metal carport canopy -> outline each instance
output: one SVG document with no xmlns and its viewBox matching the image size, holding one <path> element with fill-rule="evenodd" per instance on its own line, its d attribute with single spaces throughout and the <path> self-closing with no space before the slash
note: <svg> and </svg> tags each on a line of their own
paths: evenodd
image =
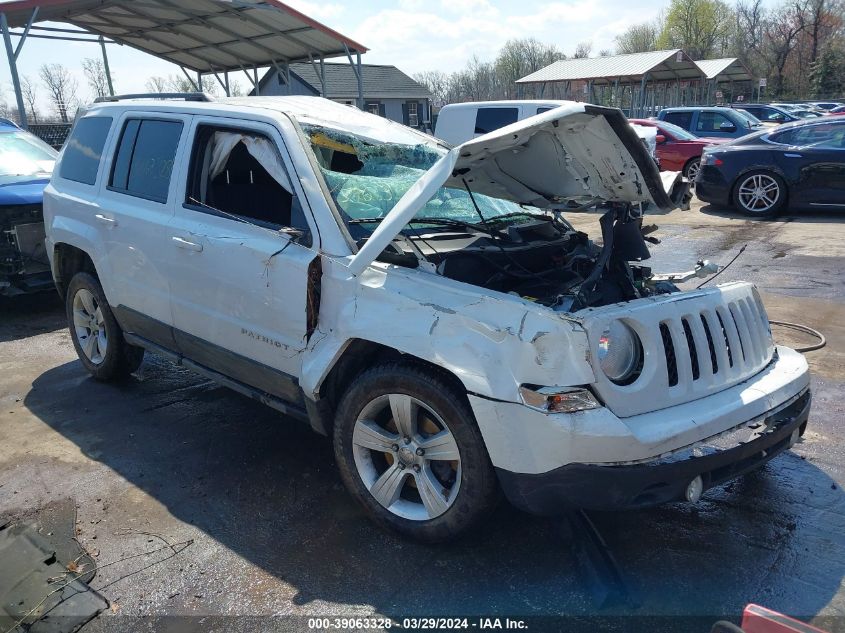
<svg viewBox="0 0 845 633">
<path fill-rule="evenodd" d="M 733 81 L 740 81 L 752 79 L 751 71 L 737 58 L 720 58 L 722 59 L 703 60 L 699 60 L 695 62 L 708 79 L 719 83 Z"/>
<path fill-rule="evenodd" d="M 0 9 L 6 16 L 10 27 L 26 27 L 37 8 L 36 21 L 66 22 L 197 72 L 224 72 L 264 66 L 367 52 L 366 47 L 276 0 L 247 1 L 236 0 L 15 0 L 0 4 Z"/>
<path fill-rule="evenodd" d="M 592 58 L 584 58 L 561 60 L 517 80 L 518 84 L 573 81 L 591 81 L 595 84 L 608 84 L 616 81 L 627 82 L 647 78 L 653 81 L 668 81 L 701 79 L 703 73 L 691 58 L 680 49 L 657 51 Z"/>
</svg>

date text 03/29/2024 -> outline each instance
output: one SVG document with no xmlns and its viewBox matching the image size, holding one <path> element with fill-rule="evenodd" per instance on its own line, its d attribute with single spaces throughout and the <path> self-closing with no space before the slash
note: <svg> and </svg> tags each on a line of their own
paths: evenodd
<svg viewBox="0 0 845 633">
<path fill-rule="evenodd" d="M 447 629 L 462 630 L 528 630 L 525 620 L 493 617 L 465 618 L 424 617 L 415 618 L 411 617 L 396 621 L 389 618 L 308 618 L 308 628 L 314 630 L 359 630 L 363 629 L 386 630 L 394 627 L 404 630 L 443 630 Z"/>
</svg>

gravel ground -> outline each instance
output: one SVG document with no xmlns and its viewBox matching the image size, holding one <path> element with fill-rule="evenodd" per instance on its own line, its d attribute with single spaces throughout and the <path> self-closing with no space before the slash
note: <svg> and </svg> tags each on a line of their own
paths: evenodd
<svg viewBox="0 0 845 633">
<path fill-rule="evenodd" d="M 532 631 L 562 628 L 600 616 L 622 630 L 648 616 L 701 616 L 701 621 L 664 619 L 662 629 L 706 631 L 719 616 L 736 620 L 746 602 L 755 602 L 845 632 L 845 429 L 842 424 L 845 387 L 845 217 L 833 215 L 794 215 L 774 221 L 752 221 L 695 204 L 692 210 L 655 218 L 663 244 L 653 248 L 656 270 L 687 270 L 701 257 L 725 264 L 744 243 L 749 247 L 720 280 L 749 279 L 760 287 L 771 318 L 805 323 L 826 333 L 829 346 L 808 356 L 813 370 L 814 404 L 805 440 L 760 471 L 713 490 L 697 506 L 674 504 L 647 511 L 590 515 L 619 563 L 638 604 L 600 609 L 579 570 L 569 540 L 556 521 L 523 515 L 503 504 L 480 531 L 460 543 L 434 547 L 413 544 L 373 528 L 341 488 L 329 443 L 300 424 L 149 354 L 138 376 L 115 386 L 91 381 L 76 359 L 58 299 L 52 294 L 0 303 L 0 524 L 29 517 L 48 504 L 69 498 L 77 505 L 77 539 L 102 564 L 149 552 L 102 568 L 92 583 L 111 603 L 111 608 L 83 629 L 89 631 L 169 628 L 178 621 L 181 630 L 267 629 L 267 615 L 278 628 L 307 629 L 307 620 L 289 616 L 471 616 L 470 629 L 484 625 L 476 616 L 523 617 Z M 810 340 L 776 327 L 778 341 L 799 345 Z M 576 216 L 577 226 L 593 225 L 593 216 Z M 135 616 L 166 618 L 134 621 Z"/>
</svg>

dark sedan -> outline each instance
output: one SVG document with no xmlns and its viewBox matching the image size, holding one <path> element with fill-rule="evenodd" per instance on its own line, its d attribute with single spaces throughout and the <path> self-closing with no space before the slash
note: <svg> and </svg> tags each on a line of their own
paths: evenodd
<svg viewBox="0 0 845 633">
<path fill-rule="evenodd" d="M 750 135 L 727 144 L 705 149 L 701 161 L 701 168 L 696 179 L 696 195 L 704 201 L 723 206 L 731 205 L 741 211 L 754 216 L 772 216 L 786 207 L 797 209 L 845 208 L 845 117 L 824 117 L 781 126 Z"/>
</svg>

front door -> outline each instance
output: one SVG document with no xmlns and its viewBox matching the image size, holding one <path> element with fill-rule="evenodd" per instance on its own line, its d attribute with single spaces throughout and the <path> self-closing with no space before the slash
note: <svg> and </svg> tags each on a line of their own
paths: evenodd
<svg viewBox="0 0 845 633">
<path fill-rule="evenodd" d="M 845 208 L 845 121 L 841 122 L 836 121 L 803 126 L 789 131 L 794 135 L 792 146 L 784 149 L 779 159 L 785 172 L 791 175 L 796 184 L 792 193 L 792 203 L 796 206 L 814 208 Z"/>
<path fill-rule="evenodd" d="M 312 233 L 300 208 L 301 193 L 287 174 L 292 173 L 281 135 L 272 125 L 211 117 L 196 117 L 192 130 L 192 151 L 186 159 L 187 181 L 167 236 L 171 270 L 172 306 L 179 349 L 186 357 L 269 394 L 291 401 L 299 401 L 298 380 L 301 353 L 307 345 L 309 323 L 315 318 L 314 294 L 309 308 L 308 278 L 317 256 L 311 245 Z"/>
</svg>

